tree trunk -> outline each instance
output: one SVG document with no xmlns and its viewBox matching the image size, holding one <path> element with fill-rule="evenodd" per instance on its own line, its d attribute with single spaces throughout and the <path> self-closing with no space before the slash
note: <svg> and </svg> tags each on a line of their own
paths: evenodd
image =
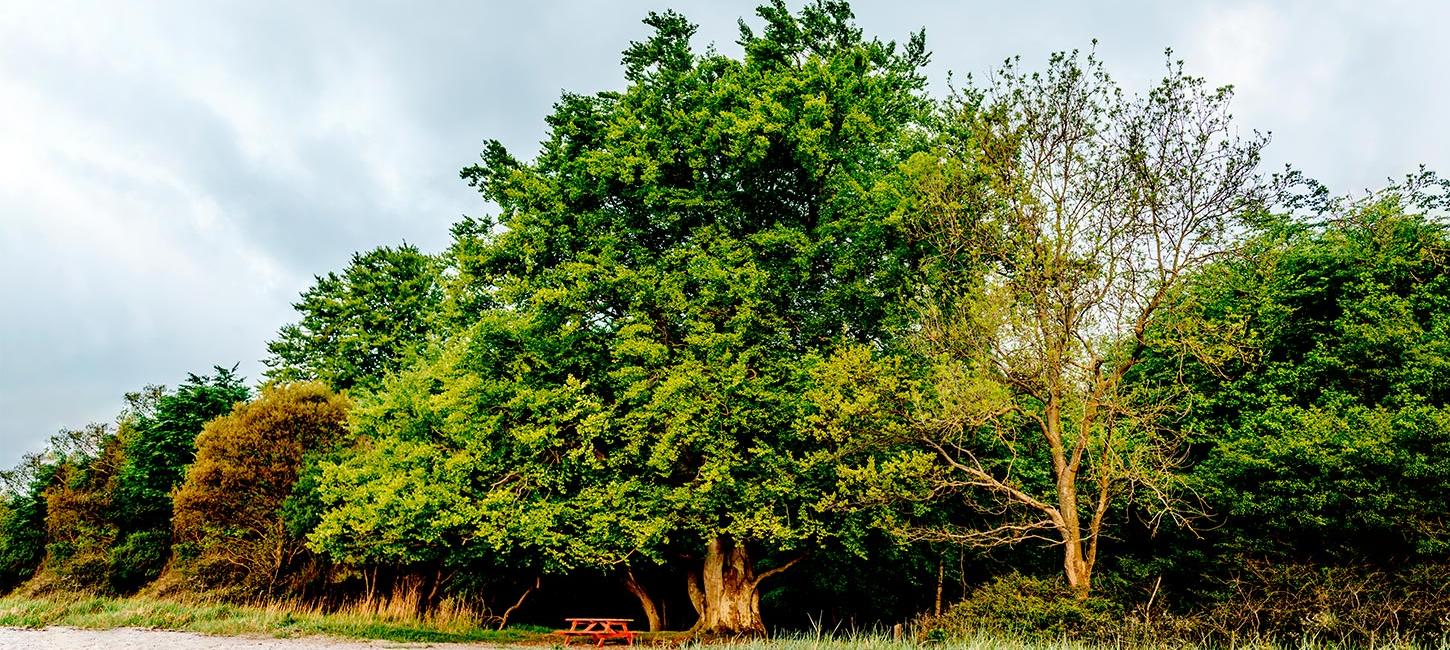
<svg viewBox="0 0 1450 650">
<path fill-rule="evenodd" d="M 420 614 L 425 614 L 433 609 L 438 602 L 438 595 L 447 579 L 444 575 L 444 571 L 441 567 L 435 569 L 434 573 L 430 576 L 426 578 L 425 589 L 421 590 L 419 603 L 417 609 Z"/>
<path fill-rule="evenodd" d="M 1062 439 L 1063 432 L 1059 398 L 1055 394 L 1049 398 L 1045 415 L 1046 425 L 1046 436 L 1052 449 L 1054 474 L 1056 479 L 1057 507 L 1061 520 L 1058 525 L 1064 544 L 1064 569 L 1071 591 L 1078 600 L 1086 600 L 1091 588 L 1091 562 L 1084 556 L 1082 529 L 1079 515 L 1078 494 L 1079 455 L 1082 451 L 1081 442 L 1076 443 L 1073 457 L 1069 460 L 1064 449 Z"/>
<path fill-rule="evenodd" d="M 1086 600 L 1091 592 L 1092 567 L 1084 557 L 1080 540 L 1072 539 L 1065 543 L 1064 567 L 1070 588 L 1077 600 Z"/>
<path fill-rule="evenodd" d="M 934 615 L 939 617 L 942 613 L 944 582 L 944 561 L 939 559 L 937 581 L 935 594 L 934 609 Z"/>
<path fill-rule="evenodd" d="M 722 538 L 714 538 L 708 543 L 701 577 L 705 607 L 701 623 L 697 625 L 696 630 L 708 635 L 733 636 L 756 636 L 766 634 L 760 614 L 758 581 L 750 560 L 748 552 L 744 545 Z"/>
<path fill-rule="evenodd" d="M 663 628 L 660 613 L 655 601 L 649 594 L 630 569 L 626 568 L 625 573 L 625 584 L 629 591 L 639 600 L 648 622 L 648 629 L 652 632 L 660 632 Z"/>
<path fill-rule="evenodd" d="M 701 571 L 692 569 L 688 571 L 686 576 L 688 593 L 691 604 L 697 616 L 696 622 L 692 626 L 690 631 L 695 632 L 703 628 L 706 620 L 706 605 Z"/>
<path fill-rule="evenodd" d="M 378 568 L 375 564 L 370 575 L 365 567 L 363 570 L 363 576 L 365 584 L 366 596 L 366 602 L 369 607 L 375 607 L 374 599 L 377 587 L 378 573 Z"/>
</svg>

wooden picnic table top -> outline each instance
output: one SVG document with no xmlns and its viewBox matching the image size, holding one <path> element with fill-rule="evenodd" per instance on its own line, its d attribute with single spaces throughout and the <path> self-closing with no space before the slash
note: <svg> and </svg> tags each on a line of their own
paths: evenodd
<svg viewBox="0 0 1450 650">
<path fill-rule="evenodd" d="M 566 621 L 587 621 L 610 622 L 632 622 L 636 619 L 628 618 L 602 618 L 580 617 L 575 618 L 565 618 Z"/>
</svg>

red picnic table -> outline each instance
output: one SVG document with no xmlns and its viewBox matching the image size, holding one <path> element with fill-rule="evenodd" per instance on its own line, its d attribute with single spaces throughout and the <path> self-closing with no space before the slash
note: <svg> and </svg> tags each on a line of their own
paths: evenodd
<svg viewBox="0 0 1450 650">
<path fill-rule="evenodd" d="M 571 625 L 568 630 L 562 630 L 557 633 L 564 636 L 566 646 L 574 637 L 588 637 L 596 641 L 596 647 L 602 647 L 606 640 L 617 639 L 623 639 L 629 645 L 633 645 L 635 633 L 628 629 L 628 624 L 635 619 L 617 618 L 565 618 Z"/>
</svg>

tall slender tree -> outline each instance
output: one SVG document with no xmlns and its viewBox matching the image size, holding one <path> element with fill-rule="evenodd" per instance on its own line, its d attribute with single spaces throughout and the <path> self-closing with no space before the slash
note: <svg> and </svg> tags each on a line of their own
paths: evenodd
<svg viewBox="0 0 1450 650">
<path fill-rule="evenodd" d="M 921 349 L 937 361 L 934 383 L 936 402 L 922 413 L 918 436 L 950 470 L 941 486 L 988 506 L 1005 506 L 1011 516 L 993 526 L 939 532 L 948 538 L 981 545 L 1009 544 L 1033 538 L 1062 546 L 1065 577 L 1076 594 L 1087 597 L 1110 513 L 1131 493 L 1147 499 L 1161 515 L 1192 510 L 1173 487 L 1181 449 L 1170 421 L 1183 386 L 1174 381 L 1149 385 L 1125 381 L 1150 345 L 1149 338 L 1187 354 L 1214 353 L 1212 343 L 1232 331 L 1205 332 L 1189 323 L 1153 328 L 1171 318 L 1172 298 L 1190 275 L 1235 248 L 1244 217 L 1262 208 L 1265 193 L 1257 172 L 1263 136 L 1240 137 L 1228 111 L 1229 88 L 1212 89 L 1171 61 L 1167 76 L 1143 96 L 1126 96 L 1112 81 L 1094 55 L 1056 54 L 1043 72 L 1025 73 L 1009 62 L 985 88 L 967 90 L 950 104 L 938 146 L 915 157 L 908 167 L 917 189 L 904 213 L 918 235 L 941 251 L 933 284 L 922 290 Z"/>
</svg>

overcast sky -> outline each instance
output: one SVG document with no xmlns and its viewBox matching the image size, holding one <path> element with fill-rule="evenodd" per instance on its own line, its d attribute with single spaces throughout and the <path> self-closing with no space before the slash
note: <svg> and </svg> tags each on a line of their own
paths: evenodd
<svg viewBox="0 0 1450 650">
<path fill-rule="evenodd" d="M 521 157 L 531 156 L 543 134 L 543 119 L 562 90 L 590 92 L 621 87 L 619 52 L 647 32 L 639 21 L 648 11 L 675 7 L 701 25 L 698 41 L 735 54 L 735 18 L 753 13 L 752 2 L 393 2 L 6 2 L 0 3 L 0 465 L 8 466 L 60 428 L 114 419 L 124 393 L 152 383 L 174 385 L 188 373 L 236 363 L 247 377 L 257 379 L 266 339 L 293 317 L 289 302 L 320 273 L 340 268 L 353 251 L 406 240 L 432 251 L 444 246 L 450 222 L 489 209 L 457 177 L 488 137 L 500 139 Z M 1093 38 L 1112 72 L 1128 87 L 1142 87 L 1161 69 L 1163 48 L 1172 46 L 1194 73 L 1237 88 L 1236 113 L 1241 128 L 1273 132 L 1269 161 L 1294 164 L 1342 193 L 1380 185 L 1423 164 L 1450 172 L 1450 49 L 1444 41 L 1450 3 L 1218 2 L 1093 3 L 1065 2 L 893 2 L 858 2 L 858 21 L 869 34 L 897 40 L 925 26 L 937 90 L 949 71 L 982 73 L 1012 54 L 1036 67 L 1054 50 L 1089 47 Z"/>
</svg>

